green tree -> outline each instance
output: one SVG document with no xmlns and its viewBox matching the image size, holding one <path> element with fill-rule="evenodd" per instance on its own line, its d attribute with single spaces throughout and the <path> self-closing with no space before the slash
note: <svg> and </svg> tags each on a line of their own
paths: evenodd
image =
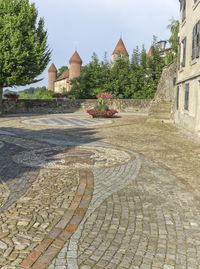
<svg viewBox="0 0 200 269">
<path fill-rule="evenodd" d="M 137 46 L 133 51 L 131 61 L 126 57 L 119 57 L 112 66 L 108 62 L 107 57 L 104 57 L 103 61 L 100 62 L 96 54 L 93 55 L 92 60 L 89 64 L 85 66 L 79 78 L 76 79 L 72 82 L 73 86 L 72 90 L 69 94 L 69 97 L 77 98 L 96 98 L 97 93 L 105 92 L 109 92 L 118 98 L 134 98 L 138 99 L 145 98 L 153 98 L 156 91 L 159 80 L 165 63 L 162 57 L 161 57 L 156 38 L 154 37 L 152 49 L 152 56 L 148 58 L 144 45 L 141 50 Z"/>
<path fill-rule="evenodd" d="M 52 91 L 48 91 L 46 87 L 39 87 L 35 88 L 33 87 L 28 88 L 30 89 L 26 89 L 23 91 L 18 92 L 20 100 L 21 99 L 52 99 L 53 97 L 52 98 L 53 93 Z"/>
<path fill-rule="evenodd" d="M 179 36 L 178 38 L 179 30 L 179 21 L 174 19 L 171 19 L 171 23 L 168 26 L 169 31 L 170 29 L 171 35 L 169 40 L 171 47 L 176 54 L 177 56 L 178 52 Z"/>
<path fill-rule="evenodd" d="M 148 57 L 147 64 L 147 72 L 146 76 L 147 86 L 147 90 L 146 94 L 148 98 L 153 98 L 155 93 L 157 89 L 157 86 L 159 82 L 162 72 L 163 69 L 165 65 L 165 62 L 163 58 L 161 57 L 159 47 L 158 49 L 157 43 L 155 38 L 154 41 L 152 48 L 152 56 L 150 57 Z"/>
<path fill-rule="evenodd" d="M 68 70 L 68 67 L 66 66 L 62 66 L 58 69 L 57 76 L 58 78 L 64 71 Z"/>
<path fill-rule="evenodd" d="M 78 99 L 79 98 L 83 99 L 88 98 L 95 98 L 98 93 L 106 91 L 106 85 L 109 78 L 109 75 L 110 71 L 108 62 L 107 61 L 105 57 L 104 61 L 100 62 L 96 54 L 94 53 L 92 57 L 92 59 L 90 63 L 85 66 L 84 67 L 81 73 L 80 77 L 77 78 L 72 81 L 73 88 L 69 95 L 70 97 Z"/>
<path fill-rule="evenodd" d="M 20 86 L 37 82 L 37 76 L 41 74 L 46 67 L 50 60 L 50 56 L 51 52 L 47 44 L 47 33 L 44 27 L 44 21 L 42 18 L 38 20 L 38 13 L 34 4 L 29 3 L 29 0 L 0 0 L 0 97 L 2 100 L 2 92 L 4 87 Z"/>
<path fill-rule="evenodd" d="M 126 57 L 119 57 L 116 61 L 112 68 L 110 70 L 110 79 L 108 80 L 107 91 L 111 93 L 118 98 L 131 98 L 131 89 L 132 91 L 131 84 L 131 67 L 129 59 Z"/>
<path fill-rule="evenodd" d="M 173 62 L 177 59 L 178 55 L 178 51 L 179 39 L 178 35 L 179 33 L 179 21 L 174 19 L 171 19 L 171 21 L 169 25 L 167 27 L 170 31 L 171 33 L 169 41 L 172 49 L 172 52 L 167 55 L 167 63 L 169 64 Z"/>
</svg>

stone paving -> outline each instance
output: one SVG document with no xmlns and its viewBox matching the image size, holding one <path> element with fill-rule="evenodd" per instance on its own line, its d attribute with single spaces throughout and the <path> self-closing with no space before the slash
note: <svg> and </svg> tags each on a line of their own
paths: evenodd
<svg viewBox="0 0 200 269">
<path fill-rule="evenodd" d="M 0 269 L 22 269 L 26 268 L 39 269 L 90 269 L 117 268 L 122 269 L 129 268 L 154 269 L 158 268 L 171 269 L 187 268 L 191 269 L 200 268 L 200 172 L 199 168 L 200 144 L 182 133 L 172 125 L 159 122 L 150 121 L 144 116 L 125 116 L 113 119 L 109 123 L 98 126 L 98 122 L 91 127 L 91 118 L 84 118 L 80 115 L 63 116 L 59 124 L 56 120 L 57 115 L 38 116 L 2 117 L 0 121 Z M 73 122 L 71 127 L 62 123 Z M 52 128 L 52 122 L 56 123 Z M 41 125 L 41 121 L 46 124 Z"/>
<path fill-rule="evenodd" d="M 95 125 L 108 124 L 112 122 L 109 120 L 99 120 L 80 118 L 81 119 L 74 118 L 70 118 L 59 117 L 55 118 L 43 118 L 32 120 L 26 120 L 22 122 L 28 124 L 45 125 L 49 125 L 68 126 L 73 127 L 82 126 Z"/>
</svg>

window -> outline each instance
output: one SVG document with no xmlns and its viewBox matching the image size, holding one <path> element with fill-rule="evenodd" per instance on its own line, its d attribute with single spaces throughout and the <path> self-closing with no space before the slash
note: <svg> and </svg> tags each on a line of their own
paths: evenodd
<svg viewBox="0 0 200 269">
<path fill-rule="evenodd" d="M 186 61 L 186 36 L 182 41 L 183 52 L 182 59 L 182 64 L 181 62 L 182 67 L 185 67 Z"/>
<path fill-rule="evenodd" d="M 180 3 L 182 5 L 180 5 L 182 17 L 182 23 L 186 18 L 186 0 L 181 0 Z"/>
<path fill-rule="evenodd" d="M 176 108 L 178 111 L 179 107 L 179 86 L 177 87 L 176 98 Z"/>
<path fill-rule="evenodd" d="M 181 44 L 179 41 L 178 54 L 178 69 L 180 69 L 181 61 Z"/>
<path fill-rule="evenodd" d="M 193 30 L 192 43 L 192 60 L 193 60 L 199 57 L 200 51 L 200 21 L 194 26 Z"/>
<path fill-rule="evenodd" d="M 185 110 L 189 110 L 189 83 L 188 83 L 186 84 L 185 85 L 185 99 L 184 108 Z"/>
</svg>

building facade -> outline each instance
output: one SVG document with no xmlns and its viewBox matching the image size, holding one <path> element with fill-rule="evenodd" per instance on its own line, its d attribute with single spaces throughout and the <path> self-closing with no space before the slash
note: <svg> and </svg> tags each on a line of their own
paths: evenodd
<svg viewBox="0 0 200 269">
<path fill-rule="evenodd" d="M 177 76 L 175 113 L 175 123 L 187 129 L 194 131 L 200 131 L 200 0 L 180 0 L 180 21 L 179 44 L 178 67 Z"/>
</svg>

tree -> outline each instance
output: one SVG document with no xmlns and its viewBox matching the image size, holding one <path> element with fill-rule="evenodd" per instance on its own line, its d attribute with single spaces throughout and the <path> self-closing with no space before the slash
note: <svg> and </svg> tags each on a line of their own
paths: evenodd
<svg viewBox="0 0 200 269">
<path fill-rule="evenodd" d="M 161 57 L 159 48 L 157 42 L 156 38 L 154 36 L 154 39 L 152 49 L 152 56 L 150 57 L 148 57 L 147 64 L 147 78 L 148 90 L 146 94 L 147 94 L 148 98 L 153 98 L 155 93 L 157 89 L 158 84 L 162 73 L 162 71 L 165 66 L 165 62 L 163 58 Z"/>
<path fill-rule="evenodd" d="M 41 17 L 38 21 L 38 13 L 34 4 L 29 3 L 29 0 L 0 0 L 0 97 L 2 100 L 2 92 L 4 87 L 22 86 L 39 81 L 35 78 L 43 72 L 50 60 L 51 52 L 47 44 L 47 33 L 44 29 L 44 21 Z M 1 106 L 1 99 L 0 104 Z"/>
<path fill-rule="evenodd" d="M 170 63 L 174 62 L 177 58 L 178 54 L 179 38 L 178 36 L 179 32 L 179 21 L 174 19 L 171 19 L 171 21 L 169 25 L 167 27 L 170 31 L 171 33 L 169 41 L 172 49 L 172 53 L 168 54 L 167 58 L 167 62 Z"/>
<path fill-rule="evenodd" d="M 20 99 L 52 99 L 53 93 L 52 91 L 48 91 L 46 87 L 45 86 L 41 87 L 35 87 L 37 88 L 31 87 L 22 91 L 18 92 Z"/>
<path fill-rule="evenodd" d="M 129 60 L 126 56 L 122 56 L 117 59 L 114 64 L 110 70 L 110 79 L 108 80 L 107 91 L 111 93 L 115 96 L 119 98 L 131 98 L 132 87 L 131 80 L 131 68 Z"/>
<path fill-rule="evenodd" d="M 105 61 L 100 62 L 95 52 L 92 56 L 92 58 L 91 62 L 86 65 L 83 69 L 80 76 L 72 81 L 73 88 L 69 95 L 70 96 L 74 98 L 78 98 L 82 99 L 89 98 L 96 98 L 96 94 L 106 91 L 106 85 L 108 82 L 110 71 L 108 62 L 105 55 L 104 60 Z"/>
<path fill-rule="evenodd" d="M 171 23 L 168 26 L 169 31 L 170 29 L 171 35 L 169 41 L 171 45 L 171 47 L 176 54 L 177 56 L 178 52 L 179 36 L 178 38 L 179 30 L 179 21 L 174 19 L 171 19 Z"/>
<path fill-rule="evenodd" d="M 133 51 L 132 57 L 130 62 L 128 57 L 119 57 L 112 66 L 108 62 L 107 57 L 104 57 L 104 60 L 100 62 L 96 54 L 94 54 L 90 63 L 86 65 L 81 73 L 80 77 L 72 81 L 73 86 L 72 90 L 69 94 L 69 97 L 77 98 L 96 98 L 97 93 L 107 92 L 111 93 L 118 98 L 134 98 L 139 99 L 144 98 L 153 98 L 156 91 L 157 87 L 163 68 L 165 64 L 164 60 L 161 56 L 158 46 L 156 37 L 154 37 L 152 48 L 152 56 L 148 58 L 144 45 L 141 50 L 137 46 Z"/>
<path fill-rule="evenodd" d="M 68 67 L 66 66 L 62 66 L 58 69 L 57 76 L 58 78 L 64 71 L 68 70 Z"/>
</svg>

